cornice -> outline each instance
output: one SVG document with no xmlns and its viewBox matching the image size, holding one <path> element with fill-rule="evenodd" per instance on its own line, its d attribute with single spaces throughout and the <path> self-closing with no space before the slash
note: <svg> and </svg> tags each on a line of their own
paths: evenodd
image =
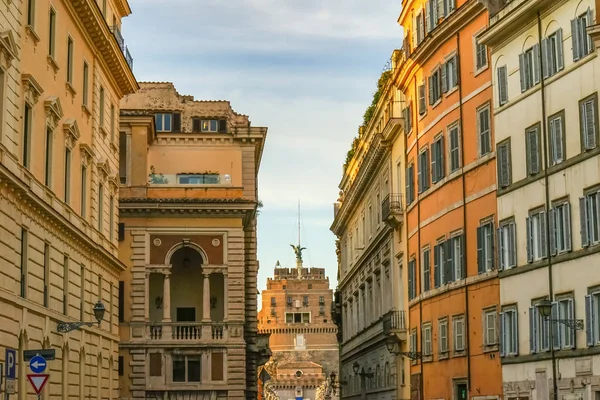
<svg viewBox="0 0 600 400">
<path fill-rule="evenodd" d="M 128 16 L 133 13 L 132 12 L 132 11 L 129 4 L 127 0 L 114 0 L 117 8 L 120 13 L 121 18 Z"/>
<path fill-rule="evenodd" d="M 87 234 L 71 223 L 68 219 L 39 197 L 32 189 L 30 185 L 20 179 L 5 165 L 6 157 L 10 157 L 4 149 L 0 149 L 0 155 L 2 158 L 2 163 L 0 163 L 0 184 L 5 196 L 13 196 L 15 203 L 21 207 L 21 212 L 32 218 L 37 215 L 37 221 L 44 221 L 49 224 L 48 230 L 55 235 L 61 235 L 66 238 L 71 240 L 79 246 L 85 249 L 80 252 L 84 254 L 93 252 L 99 255 L 101 259 L 117 273 L 126 270 L 125 265 L 116 257 L 100 244 L 92 240 Z"/>
<path fill-rule="evenodd" d="M 0 33 L 0 64 L 6 69 L 8 69 L 13 59 L 18 59 L 17 54 L 17 46 L 13 34 L 11 30 L 7 30 Z"/>
<path fill-rule="evenodd" d="M 244 199 L 152 199 L 144 198 L 134 199 L 131 198 L 127 199 L 120 199 L 119 205 L 120 215 L 130 217 L 178 218 L 217 217 L 226 218 L 235 217 L 247 219 L 252 217 L 255 212 L 257 204 L 255 201 Z"/>
</svg>

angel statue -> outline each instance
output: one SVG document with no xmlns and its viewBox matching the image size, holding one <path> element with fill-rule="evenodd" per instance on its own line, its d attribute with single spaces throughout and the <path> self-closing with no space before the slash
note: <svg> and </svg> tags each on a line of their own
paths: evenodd
<svg viewBox="0 0 600 400">
<path fill-rule="evenodd" d="M 293 248 L 296 256 L 296 259 L 298 262 L 302 262 L 303 261 L 302 256 L 302 252 L 307 248 L 303 247 L 300 247 L 300 245 L 297 246 L 292 244 L 290 246 Z"/>
</svg>

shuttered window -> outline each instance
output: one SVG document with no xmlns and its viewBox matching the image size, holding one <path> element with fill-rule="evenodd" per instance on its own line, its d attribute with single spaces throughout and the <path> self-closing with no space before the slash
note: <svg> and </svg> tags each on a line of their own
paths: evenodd
<svg viewBox="0 0 600 400">
<path fill-rule="evenodd" d="M 445 93 L 449 91 L 458 86 L 458 79 L 457 56 L 455 55 L 447 61 L 442 67 L 442 92 Z"/>
<path fill-rule="evenodd" d="M 412 131 L 412 103 L 408 103 L 408 104 L 403 110 L 404 125 L 405 133 L 408 133 L 407 134 Z"/>
<path fill-rule="evenodd" d="M 499 105 L 502 106 L 508 102 L 508 74 L 506 64 L 497 68 L 497 77 L 498 97 Z"/>
<path fill-rule="evenodd" d="M 444 178 L 445 174 L 444 159 L 443 155 L 444 153 L 444 140 L 443 136 L 439 136 L 431 146 L 431 162 L 432 178 L 432 182 L 435 183 L 439 181 Z"/>
<path fill-rule="evenodd" d="M 431 356 L 432 354 L 432 330 L 431 323 L 427 323 L 423 325 L 422 332 L 423 338 L 422 336 L 423 346 L 423 356 Z"/>
<path fill-rule="evenodd" d="M 600 325 L 599 327 L 600 315 L 599 311 L 600 303 L 600 292 L 593 292 L 585 296 L 585 318 L 586 342 L 587 346 L 594 346 L 600 342 Z"/>
<path fill-rule="evenodd" d="M 518 355 L 519 351 L 518 346 L 518 316 L 516 308 L 508 308 L 503 310 L 500 314 L 500 353 L 501 357 Z"/>
<path fill-rule="evenodd" d="M 541 157 L 540 134 L 540 125 L 535 126 L 527 129 L 525 133 L 526 147 L 526 167 L 528 175 L 534 175 L 538 174 L 541 170 Z"/>
<path fill-rule="evenodd" d="M 590 192 L 579 199 L 580 213 L 580 230 L 582 247 L 588 247 L 588 246 L 600 243 L 600 191 L 595 192 Z"/>
<path fill-rule="evenodd" d="M 501 223 L 497 233 L 499 266 L 500 271 L 501 270 L 509 269 L 517 266 L 516 230 L 516 226 L 513 220 Z"/>
<path fill-rule="evenodd" d="M 552 255 L 571 251 L 572 246 L 571 242 L 571 221 L 570 204 L 567 202 L 553 205 L 553 207 L 549 211 L 550 245 L 550 251 Z"/>
<path fill-rule="evenodd" d="M 479 152 L 479 156 L 483 156 L 491 152 L 491 126 L 490 109 L 489 104 L 477 110 L 477 120 Z"/>
<path fill-rule="evenodd" d="M 579 102 L 580 117 L 581 146 L 583 151 L 591 150 L 597 148 L 598 138 L 598 127 L 597 104 L 597 94 L 595 94 Z"/>
<path fill-rule="evenodd" d="M 443 68 L 440 66 L 433 71 L 431 76 L 428 78 L 429 98 L 429 105 L 433 105 L 437 103 L 441 99 L 442 87 L 442 72 Z"/>
<path fill-rule="evenodd" d="M 526 245 L 528 262 L 538 261 L 547 257 L 547 251 L 546 224 L 546 213 L 543 211 L 535 211 L 530 213 L 529 217 L 526 218 L 526 233 L 527 241 Z"/>
<path fill-rule="evenodd" d="M 493 222 L 486 222 L 477 228 L 477 257 L 478 273 L 481 274 L 493 269 L 494 265 L 494 227 Z"/>
<path fill-rule="evenodd" d="M 460 156 L 460 145 L 459 126 L 455 125 L 448 128 L 449 132 L 449 144 L 450 168 L 450 172 L 453 172 L 459 169 L 461 165 Z"/>
<path fill-rule="evenodd" d="M 429 176 L 429 152 L 428 148 L 424 148 L 426 149 L 419 154 L 419 162 L 417 174 L 418 174 L 418 193 L 421 193 L 425 191 L 429 188 L 430 181 Z"/>
<path fill-rule="evenodd" d="M 444 241 L 438 242 L 438 244 L 434 246 L 434 287 L 437 288 L 446 283 L 446 279 L 447 273 L 445 266 L 446 262 L 446 250 L 445 252 L 446 242 Z"/>
<path fill-rule="evenodd" d="M 519 55 L 520 82 L 521 84 L 521 92 L 524 92 L 536 85 L 540 82 L 539 49 L 539 45 L 537 44 Z"/>
<path fill-rule="evenodd" d="M 415 194 L 414 191 L 415 191 L 414 182 L 414 164 L 411 163 L 407 168 L 406 171 L 406 199 L 407 205 L 409 205 L 413 203 Z"/>
<path fill-rule="evenodd" d="M 573 61 L 576 61 L 591 53 L 594 49 L 593 42 L 587 32 L 587 26 L 591 26 L 593 24 L 592 11 L 588 7 L 587 11 L 571 21 Z"/>
<path fill-rule="evenodd" d="M 548 122 L 550 145 L 551 165 L 557 165 L 565 160 L 565 139 L 564 134 L 565 130 L 564 111 L 549 118 Z"/>
<path fill-rule="evenodd" d="M 423 277 L 422 290 L 425 292 L 431 290 L 431 259 L 430 252 L 431 252 L 429 247 L 423 249 L 422 254 L 421 265 L 422 263 Z"/>
<path fill-rule="evenodd" d="M 459 316 L 453 316 L 453 346 L 454 352 L 460 352 L 465 350 L 465 325 L 464 314 Z"/>
<path fill-rule="evenodd" d="M 563 34 L 561 28 L 542 40 L 542 66 L 544 78 L 548 78 L 554 75 L 558 72 L 564 69 L 563 40 Z"/>
<path fill-rule="evenodd" d="M 426 27 L 427 33 L 431 32 L 437 25 L 438 21 L 438 0 L 429 0 L 425 2 L 426 20 Z"/>
<path fill-rule="evenodd" d="M 150 353 L 149 356 L 150 360 L 149 361 L 149 368 L 150 376 L 158 377 L 162 376 L 162 354 L 160 353 Z"/>
<path fill-rule="evenodd" d="M 488 63 L 487 50 L 487 46 L 481 43 L 477 42 L 476 45 L 476 49 L 475 53 L 476 57 L 476 70 L 478 71 L 483 69 L 487 67 Z"/>
<path fill-rule="evenodd" d="M 408 292 L 409 300 L 411 300 L 415 298 L 417 294 L 416 285 L 416 260 L 412 258 L 409 262 L 408 269 Z"/>
<path fill-rule="evenodd" d="M 426 86 L 424 82 L 423 84 L 418 87 L 419 103 L 419 113 L 420 115 L 424 115 L 427 111 L 426 96 Z"/>
<path fill-rule="evenodd" d="M 497 145 L 497 161 L 498 187 L 503 188 L 507 187 L 512 183 L 511 162 L 511 157 L 510 140 L 507 140 Z"/>
<path fill-rule="evenodd" d="M 448 318 L 442 318 L 438 320 L 438 344 L 440 356 L 447 355 L 449 348 L 448 341 L 449 343 L 448 336 Z"/>
</svg>

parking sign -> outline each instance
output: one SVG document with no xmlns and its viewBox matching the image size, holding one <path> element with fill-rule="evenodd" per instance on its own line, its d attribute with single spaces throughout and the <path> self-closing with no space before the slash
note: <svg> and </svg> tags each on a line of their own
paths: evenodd
<svg viewBox="0 0 600 400">
<path fill-rule="evenodd" d="M 16 377 L 16 350 L 7 348 L 5 353 L 6 375 L 5 375 L 7 379 L 15 379 Z"/>
</svg>

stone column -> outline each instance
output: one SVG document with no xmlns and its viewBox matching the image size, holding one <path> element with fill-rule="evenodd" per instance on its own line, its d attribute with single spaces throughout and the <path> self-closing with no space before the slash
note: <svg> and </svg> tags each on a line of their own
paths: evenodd
<svg viewBox="0 0 600 400">
<path fill-rule="evenodd" d="M 225 272 L 223 275 L 223 286 L 224 284 L 223 291 L 224 295 L 223 296 L 223 321 L 226 322 L 228 321 L 228 298 L 229 300 L 228 293 L 228 276 Z"/>
<path fill-rule="evenodd" d="M 171 322 L 171 317 L 170 304 L 171 300 L 170 289 L 170 277 L 171 271 L 163 271 L 164 278 L 163 295 L 163 322 Z"/>
<path fill-rule="evenodd" d="M 203 313 L 202 322 L 210 322 L 211 318 L 210 317 L 210 308 L 211 310 L 210 303 L 210 273 L 203 273 L 204 278 L 203 293 Z"/>
</svg>

